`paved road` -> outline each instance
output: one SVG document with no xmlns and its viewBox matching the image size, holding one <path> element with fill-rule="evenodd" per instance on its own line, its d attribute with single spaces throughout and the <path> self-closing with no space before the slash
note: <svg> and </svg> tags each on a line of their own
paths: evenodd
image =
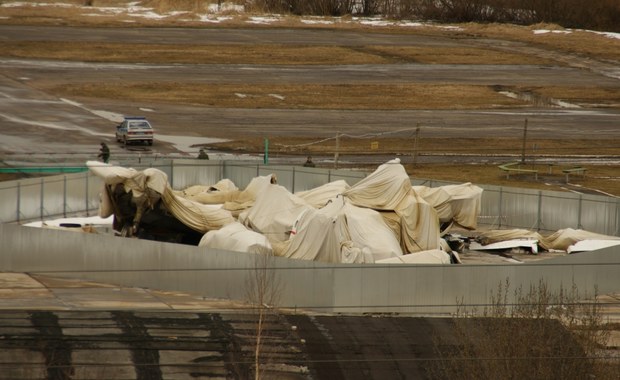
<svg viewBox="0 0 620 380">
<path fill-rule="evenodd" d="M 181 137 L 190 137 L 199 143 L 210 137 L 300 135 L 323 137 L 333 136 L 337 132 L 352 134 L 391 132 L 415 127 L 419 122 L 424 137 L 478 137 L 493 136 L 520 137 L 527 117 L 530 137 L 586 138 L 620 139 L 620 108 L 595 108 L 529 107 L 516 109 L 460 110 L 402 110 L 390 111 L 362 110 L 234 109 L 146 102 L 128 102 L 122 99 L 60 99 L 34 88 L 33 83 L 54 84 L 135 80 L 214 83 L 337 83 L 350 84 L 373 83 L 453 83 L 501 86 L 524 85 L 567 85 L 576 86 L 597 85 L 620 89 L 620 80 L 613 77 L 615 65 L 574 57 L 561 57 L 570 66 L 508 65 L 432 65 L 416 64 L 312 66 L 236 65 L 171 65 L 113 64 L 9 59 L 0 57 L 0 153 L 94 151 L 100 140 L 113 141 L 114 121 L 122 115 L 146 114 L 154 123 L 159 139 L 153 149 L 158 152 L 169 153 L 181 150 L 197 152 L 197 148 L 183 148 L 178 142 Z M 496 47 L 502 49 L 521 49 L 529 54 L 558 57 L 557 53 L 543 51 L 535 47 L 495 40 L 457 40 L 436 36 L 402 35 L 329 30 L 245 29 L 117 29 L 16 26 L 0 26 L 0 40 L 18 41 L 46 39 L 52 41 L 91 41 L 186 44 L 320 44 L 353 46 L 372 45 L 419 45 L 447 48 L 466 45 Z M 113 154 L 123 148 L 112 143 Z M 583 69 L 588 63 L 593 70 Z"/>
</svg>

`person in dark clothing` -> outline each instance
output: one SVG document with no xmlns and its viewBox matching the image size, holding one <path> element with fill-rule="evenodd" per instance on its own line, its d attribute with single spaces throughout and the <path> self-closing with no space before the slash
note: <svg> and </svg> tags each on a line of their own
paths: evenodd
<svg viewBox="0 0 620 380">
<path fill-rule="evenodd" d="M 204 148 L 201 148 L 199 151 L 198 159 L 204 159 L 209 160 L 209 157 L 207 153 Z"/>
<path fill-rule="evenodd" d="M 312 162 L 312 157 L 310 156 L 308 156 L 306 161 L 303 166 L 306 167 L 315 167 L 315 165 L 313 161 Z"/>
<path fill-rule="evenodd" d="M 105 142 L 103 142 L 99 145 L 101 145 L 100 152 L 98 156 L 100 158 L 101 158 L 104 163 L 108 163 L 109 158 L 110 156 L 110 152 L 109 148 Z"/>
</svg>

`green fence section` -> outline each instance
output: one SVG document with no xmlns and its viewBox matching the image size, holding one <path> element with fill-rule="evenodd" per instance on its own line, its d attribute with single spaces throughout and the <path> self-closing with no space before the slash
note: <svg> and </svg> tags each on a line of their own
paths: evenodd
<svg viewBox="0 0 620 380">
<path fill-rule="evenodd" d="M 69 173 L 78 173 L 87 171 L 89 169 L 85 166 L 58 166 L 56 167 L 10 167 L 0 168 L 0 173 L 8 174 L 23 173 L 39 173 L 46 174 Z"/>
</svg>

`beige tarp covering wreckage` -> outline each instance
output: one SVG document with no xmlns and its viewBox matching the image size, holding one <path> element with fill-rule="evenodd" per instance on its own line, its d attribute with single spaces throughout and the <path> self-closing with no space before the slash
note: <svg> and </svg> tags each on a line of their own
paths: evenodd
<svg viewBox="0 0 620 380">
<path fill-rule="evenodd" d="M 214 248 L 250 252 L 272 252 L 276 255 L 290 258 L 339 263 L 400 263 L 404 262 L 441 263 L 451 262 L 449 256 L 442 248 L 440 233 L 440 222 L 453 222 L 467 228 L 475 228 L 480 206 L 481 189 L 470 184 L 458 185 L 439 190 L 411 186 L 410 178 L 398 160 L 393 160 L 379 166 L 373 173 L 352 186 L 341 180 L 294 194 L 278 184 L 274 175 L 255 177 L 244 190 L 240 190 L 229 180 L 223 180 L 214 185 L 194 186 L 178 191 L 171 190 L 166 174 L 156 169 L 136 170 L 93 162 L 88 163 L 90 170 L 104 181 L 100 211 L 102 217 L 113 214 L 131 227 L 131 232 L 137 233 L 150 210 L 157 210 L 162 218 L 170 217 L 199 234 L 197 245 Z M 128 198 L 133 213 L 121 214 L 123 204 L 127 210 Z"/>
<path fill-rule="evenodd" d="M 478 248 L 492 247 L 495 243 L 513 241 L 515 244 L 526 241 L 531 242 L 543 249 L 547 251 L 565 251 L 569 253 L 584 250 L 591 250 L 591 249 L 576 247 L 578 243 L 592 242 L 595 249 L 613 245 L 620 245 L 620 237 L 599 234 L 579 229 L 565 228 L 545 236 L 537 232 L 522 229 L 494 230 L 481 232 L 478 239 L 482 246 Z"/>
</svg>

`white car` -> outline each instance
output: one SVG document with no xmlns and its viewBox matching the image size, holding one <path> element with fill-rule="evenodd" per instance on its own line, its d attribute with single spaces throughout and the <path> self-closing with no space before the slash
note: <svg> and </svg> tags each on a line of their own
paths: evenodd
<svg viewBox="0 0 620 380">
<path fill-rule="evenodd" d="M 121 142 L 125 145 L 136 143 L 145 143 L 149 145 L 153 144 L 154 131 L 152 127 L 145 117 L 125 117 L 122 123 L 119 124 L 116 128 L 116 138 L 117 142 Z"/>
</svg>

